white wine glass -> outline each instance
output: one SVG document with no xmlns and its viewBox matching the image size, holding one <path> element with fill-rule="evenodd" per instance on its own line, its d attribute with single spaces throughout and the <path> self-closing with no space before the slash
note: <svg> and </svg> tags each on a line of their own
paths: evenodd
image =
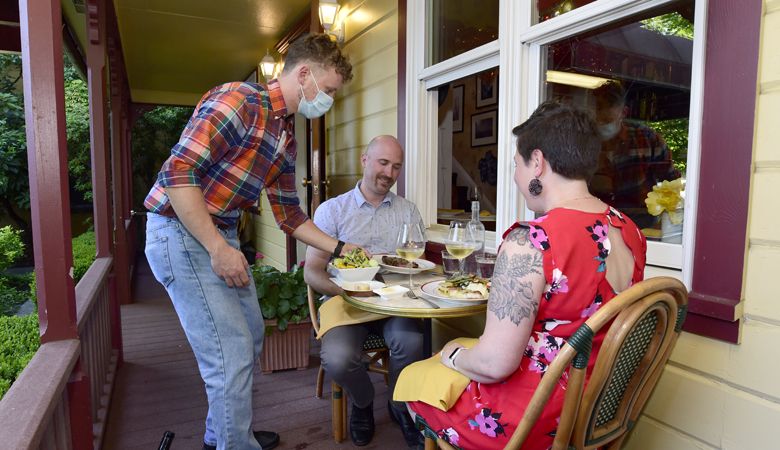
<svg viewBox="0 0 780 450">
<path fill-rule="evenodd" d="M 424 232 L 420 223 L 404 223 L 399 230 L 396 243 L 396 253 L 402 258 L 407 259 L 409 268 L 412 268 L 414 260 L 421 257 L 425 250 L 426 241 Z M 413 283 L 412 272 L 410 269 L 409 276 L 409 289 L 412 290 L 414 286 Z"/>
<path fill-rule="evenodd" d="M 465 271 L 464 268 L 464 260 L 480 246 L 479 240 L 475 235 L 474 230 L 467 221 L 450 221 L 448 237 L 445 246 L 447 251 L 452 255 L 459 260 L 459 275 L 463 275 Z"/>
</svg>

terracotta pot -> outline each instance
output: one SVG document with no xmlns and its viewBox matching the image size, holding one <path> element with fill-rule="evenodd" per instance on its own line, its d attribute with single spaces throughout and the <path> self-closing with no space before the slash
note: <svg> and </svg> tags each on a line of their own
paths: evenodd
<svg viewBox="0 0 780 450">
<path fill-rule="evenodd" d="M 310 338 L 312 326 L 309 317 L 300 323 L 290 323 L 285 331 L 281 332 L 276 328 L 276 320 L 264 320 L 266 330 L 273 329 L 272 333 L 265 336 L 261 358 L 261 369 L 263 373 L 270 373 L 274 371 L 290 369 L 304 370 L 308 368 L 309 362 Z"/>
</svg>

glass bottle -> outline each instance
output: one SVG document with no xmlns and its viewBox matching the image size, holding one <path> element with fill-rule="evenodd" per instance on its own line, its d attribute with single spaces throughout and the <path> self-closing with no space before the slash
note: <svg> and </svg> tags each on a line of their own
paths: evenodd
<svg viewBox="0 0 780 450">
<path fill-rule="evenodd" d="M 481 255 L 484 251 L 485 239 L 485 227 L 480 218 L 480 201 L 471 201 L 471 212 L 472 216 L 469 225 L 476 240 L 479 242 L 480 246 L 474 253 L 475 256 Z"/>
</svg>

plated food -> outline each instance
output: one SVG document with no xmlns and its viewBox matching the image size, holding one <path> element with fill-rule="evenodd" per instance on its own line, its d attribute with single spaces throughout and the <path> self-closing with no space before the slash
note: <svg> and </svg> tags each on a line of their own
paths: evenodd
<svg viewBox="0 0 780 450">
<path fill-rule="evenodd" d="M 422 259 L 415 259 L 412 261 L 413 265 L 411 266 L 407 265 L 409 260 L 392 255 L 374 255 L 373 259 L 377 261 L 380 267 L 386 271 L 401 274 L 417 274 L 435 268 L 435 263 Z"/>
<path fill-rule="evenodd" d="M 490 281 L 476 276 L 472 274 L 455 276 L 438 284 L 436 288 L 436 293 L 441 296 L 454 299 L 487 299 L 489 293 Z"/>
<path fill-rule="evenodd" d="M 342 257 L 334 259 L 332 263 L 335 268 L 342 269 L 349 269 L 375 267 L 378 266 L 378 262 L 368 256 L 362 248 L 358 248 L 349 252 Z"/>
<path fill-rule="evenodd" d="M 361 281 L 365 282 L 373 279 L 380 267 L 378 262 L 373 259 L 368 257 L 362 249 L 355 249 L 342 257 L 334 259 L 329 265 L 330 271 L 340 280 L 356 282 Z"/>
<path fill-rule="evenodd" d="M 372 296 L 374 290 L 383 288 L 387 285 L 381 282 L 373 280 L 369 281 L 347 281 L 336 278 L 329 279 L 338 286 L 342 288 L 348 294 L 354 296 Z"/>
<path fill-rule="evenodd" d="M 387 255 L 382 255 L 381 261 L 386 265 L 395 267 L 412 268 L 419 268 L 419 264 L 413 261 L 409 261 L 403 258 Z"/>
</svg>

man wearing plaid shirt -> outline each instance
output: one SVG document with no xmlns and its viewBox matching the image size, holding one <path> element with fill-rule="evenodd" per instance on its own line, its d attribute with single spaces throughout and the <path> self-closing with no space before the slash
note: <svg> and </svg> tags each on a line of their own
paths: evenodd
<svg viewBox="0 0 780 450">
<path fill-rule="evenodd" d="M 300 209 L 295 186 L 296 143 L 292 126 L 296 112 L 310 118 L 320 117 L 330 108 L 336 91 L 352 77 L 350 62 L 325 34 L 305 36 L 290 45 L 283 74 L 266 85 L 237 82 L 220 85 L 206 93 L 198 104 L 178 143 L 173 147 L 145 201 L 148 212 L 146 254 L 156 279 L 165 286 L 196 357 L 200 373 L 205 383 L 209 405 L 203 449 L 270 449 L 279 444 L 279 434 L 265 431 L 252 432 L 252 386 L 254 363 L 262 348 L 264 325 L 248 263 L 240 250 L 236 227 L 241 210 L 253 205 L 265 188 L 276 221 L 282 230 L 307 244 L 336 256 L 356 247 L 337 240 L 322 232 Z"/>
<path fill-rule="evenodd" d="M 680 173 L 674 168 L 670 150 L 662 138 L 655 131 L 640 123 L 626 120 L 625 91 L 618 82 L 610 82 L 595 90 L 594 95 L 596 99 L 596 119 L 602 140 L 602 146 L 596 171 L 589 184 L 592 193 L 606 203 L 619 209 L 630 216 L 633 221 L 641 228 L 652 227 L 658 219 L 647 212 L 645 200 L 655 184 L 665 180 L 672 180 L 680 177 Z"/>
</svg>

